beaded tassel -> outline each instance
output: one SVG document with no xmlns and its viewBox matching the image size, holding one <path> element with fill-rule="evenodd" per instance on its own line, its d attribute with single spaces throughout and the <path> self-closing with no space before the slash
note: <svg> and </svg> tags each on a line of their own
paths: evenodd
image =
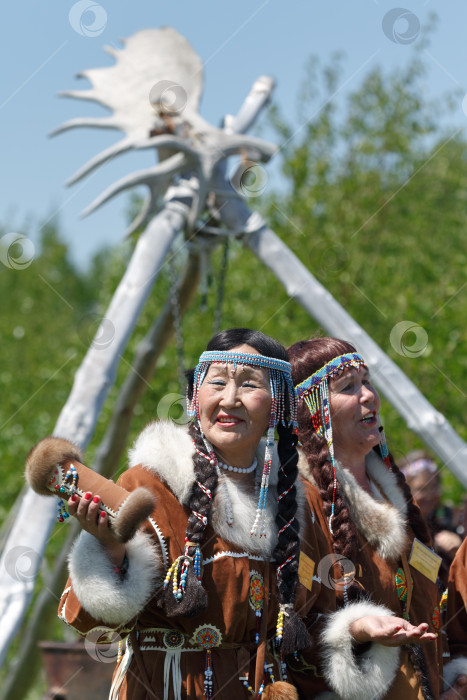
<svg viewBox="0 0 467 700">
<path fill-rule="evenodd" d="M 164 591 L 168 586 L 173 575 L 172 584 L 172 589 L 173 597 L 178 601 L 182 600 L 184 594 L 186 589 L 186 580 L 188 573 L 188 568 L 193 561 L 193 557 L 188 556 L 188 551 L 190 547 L 196 547 L 195 560 L 198 558 L 198 571 L 195 567 L 195 563 L 193 565 L 197 578 L 201 580 L 201 551 L 197 545 L 185 538 L 185 552 L 175 560 L 168 570 L 164 580 Z"/>
<path fill-rule="evenodd" d="M 73 493 L 76 491 L 78 479 L 78 473 L 76 469 L 73 465 L 70 465 L 68 470 L 63 479 L 62 484 L 58 484 L 54 487 L 58 494 L 68 494 Z M 57 518 L 59 522 L 63 522 L 69 518 L 65 503 L 61 497 L 57 507 Z"/>
<path fill-rule="evenodd" d="M 254 694 L 254 690 L 252 686 L 249 683 L 248 676 L 241 676 L 243 677 L 239 677 L 239 679 L 251 694 Z"/>
<path fill-rule="evenodd" d="M 63 522 L 67 519 L 69 518 L 69 514 L 66 509 L 65 503 L 64 503 L 63 499 L 60 499 L 57 506 L 57 518 L 59 522 Z"/>
<path fill-rule="evenodd" d="M 281 604 L 280 609 L 278 615 L 276 625 L 276 633 L 275 642 L 277 647 L 280 647 L 282 641 L 285 613 L 284 607 Z"/>
<path fill-rule="evenodd" d="M 284 658 L 282 654 L 280 656 L 281 676 L 281 680 L 286 681 L 287 681 L 287 666 Z"/>
<path fill-rule="evenodd" d="M 211 700 L 213 696 L 213 684 L 212 677 L 213 673 L 212 668 L 212 660 L 211 649 L 206 649 L 205 656 L 204 686 L 204 696 L 206 700 Z"/>
<path fill-rule="evenodd" d="M 381 457 L 385 463 L 388 469 L 391 469 L 391 465 L 389 457 L 389 453 L 388 449 L 385 435 L 383 427 L 381 423 L 379 415 L 378 414 L 378 418 L 380 437 L 379 445 Z"/>
</svg>

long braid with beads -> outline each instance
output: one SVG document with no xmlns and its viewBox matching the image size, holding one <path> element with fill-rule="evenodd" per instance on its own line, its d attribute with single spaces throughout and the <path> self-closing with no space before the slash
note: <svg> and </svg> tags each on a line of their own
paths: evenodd
<svg viewBox="0 0 467 700">
<path fill-rule="evenodd" d="M 164 609 L 168 616 L 182 615 L 190 617 L 196 615 L 206 608 L 208 603 L 207 596 L 201 580 L 201 546 L 203 542 L 211 511 L 213 498 L 218 484 L 218 477 L 215 466 L 206 454 L 206 449 L 199 428 L 196 423 L 190 423 L 189 430 L 194 446 L 193 462 L 196 478 L 192 486 L 188 506 L 191 512 L 188 518 L 185 541 L 185 552 L 177 568 L 173 565 L 167 574 L 164 599 Z M 180 572 L 180 580 L 176 577 Z"/>
<path fill-rule="evenodd" d="M 276 571 L 279 603 L 283 621 L 280 651 L 283 656 L 296 652 L 309 646 L 311 642 L 309 635 L 303 622 L 293 609 L 298 580 L 298 559 L 300 547 L 299 532 L 299 523 L 296 517 L 297 505 L 295 484 L 298 474 L 298 455 L 296 447 L 297 438 L 291 428 L 279 424 L 277 428 L 279 437 L 278 452 L 280 464 L 277 489 L 278 495 L 278 512 L 276 518 L 276 523 L 278 527 L 278 541 L 273 553 L 273 556 L 277 566 Z"/>
</svg>

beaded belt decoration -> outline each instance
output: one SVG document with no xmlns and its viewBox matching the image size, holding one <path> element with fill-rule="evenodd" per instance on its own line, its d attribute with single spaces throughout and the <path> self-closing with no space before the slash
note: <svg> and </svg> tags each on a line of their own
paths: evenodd
<svg viewBox="0 0 467 700">
<path fill-rule="evenodd" d="M 348 367 L 358 368 L 367 366 L 362 356 L 357 353 L 346 353 L 330 360 L 321 368 L 295 387 L 297 398 L 305 403 L 310 413 L 313 426 L 317 436 L 325 438 L 328 446 L 333 472 L 333 491 L 331 507 L 331 514 L 329 518 L 329 529 L 333 535 L 332 524 L 334 513 L 337 484 L 332 426 L 330 410 L 329 389 L 329 380 Z M 380 438 L 380 453 L 388 468 L 390 467 L 389 456 L 386 440 L 380 420 L 378 415 Z"/>
<path fill-rule="evenodd" d="M 180 654 L 186 652 L 197 652 L 205 650 L 204 690 L 204 700 L 212 700 L 213 694 L 213 682 L 212 649 L 217 648 L 234 649 L 239 648 L 240 644 L 222 644 L 222 634 L 219 629 L 212 625 L 199 625 L 191 636 L 178 630 L 163 628 L 149 628 L 137 631 L 140 651 L 159 651 L 166 652 L 164 675 L 164 698 L 168 697 L 169 683 L 170 676 L 175 689 L 181 686 Z M 258 694 L 261 695 L 267 679 L 271 683 L 275 682 L 272 663 L 265 663 L 263 680 Z M 248 675 L 238 678 L 252 694 L 254 689 L 248 684 Z M 253 597 L 255 601 L 262 598 L 259 588 Z"/>
</svg>

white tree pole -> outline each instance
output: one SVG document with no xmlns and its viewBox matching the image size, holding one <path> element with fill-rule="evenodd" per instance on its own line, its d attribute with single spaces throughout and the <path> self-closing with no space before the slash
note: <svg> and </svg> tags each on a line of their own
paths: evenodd
<svg viewBox="0 0 467 700">
<path fill-rule="evenodd" d="M 93 341 L 76 375 L 71 393 L 59 416 L 53 434 L 70 439 L 84 449 L 91 437 L 104 400 L 114 381 L 119 361 L 145 302 L 163 265 L 175 236 L 184 226 L 189 210 L 186 202 L 194 193 L 184 184 L 167 192 L 165 208 L 153 219 L 139 239 L 128 267 L 115 293 Z M 5 655 L 29 605 L 38 571 L 56 514 L 56 498 L 41 497 L 29 489 L 23 500 L 18 514 L 5 545 L 0 561 L 0 664 L 4 662 Z"/>
</svg>

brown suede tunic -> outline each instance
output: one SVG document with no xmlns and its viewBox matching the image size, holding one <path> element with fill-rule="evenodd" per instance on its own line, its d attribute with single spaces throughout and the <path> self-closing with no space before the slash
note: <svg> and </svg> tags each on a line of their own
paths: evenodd
<svg viewBox="0 0 467 700">
<path fill-rule="evenodd" d="M 164 566 L 163 573 L 150 598 L 136 617 L 119 626 L 92 617 L 84 608 L 77 596 L 70 578 L 59 605 L 59 616 L 83 635 L 98 626 L 112 627 L 123 633 L 129 628 L 133 656 L 121 686 L 119 698 L 124 700 L 175 699 L 172 670 L 179 664 L 182 685 L 181 699 L 204 698 L 204 677 L 206 652 L 192 640 L 200 627 L 211 627 L 210 635 L 219 636 L 220 646 L 212 648 L 213 698 L 250 698 L 251 694 L 241 678 L 247 677 L 249 686 L 255 687 L 255 659 L 259 648 L 255 640 L 259 620 L 255 613 L 255 600 L 261 593 L 261 581 L 269 591 L 269 597 L 263 609 L 262 647 L 267 636 L 265 658 L 276 681 L 281 678 L 280 663 L 273 644 L 278 611 L 275 566 L 258 554 L 253 554 L 222 539 L 209 524 L 202 547 L 203 565 L 203 583 L 208 595 L 208 609 L 194 617 L 166 617 L 158 603 L 167 566 L 183 553 L 185 533 L 189 511 L 158 476 L 139 465 L 125 471 L 118 483 L 130 492 L 139 486 L 148 487 L 156 496 L 156 505 L 152 515 L 143 528 L 155 543 Z M 311 593 L 300 584 L 295 605 L 303 615 L 310 611 Z M 316 559 L 314 532 L 312 528 L 306 531 L 304 550 L 310 558 Z M 312 598 L 319 598 L 319 583 L 313 582 Z M 164 696 L 164 670 L 169 670 Z M 183 644 L 180 653 L 173 647 L 182 640 Z M 256 687 L 264 676 L 261 667 L 260 679 L 256 678 Z M 272 677 L 266 674 L 266 684 Z"/>
<path fill-rule="evenodd" d="M 343 609 L 342 593 L 337 592 L 331 578 L 327 587 L 323 578 L 320 595 L 314 602 L 312 612 L 307 619 L 314 643 L 312 648 L 299 655 L 299 659 L 291 662 L 291 679 L 299 688 L 301 698 L 319 698 L 322 692 L 324 698 L 337 698 L 325 679 L 322 663 L 322 646 L 319 635 L 328 622 L 326 612 Z M 372 603 L 384 605 L 398 617 L 403 617 L 404 610 L 396 589 L 395 578 L 396 571 L 402 565 L 400 559 L 391 561 L 380 557 L 362 534 L 358 532 L 358 559 L 355 563 L 355 579 Z M 440 599 L 438 587 L 422 574 L 410 567 L 413 580 L 413 591 L 409 614 L 411 623 L 416 624 L 426 622 L 430 624 L 430 631 L 435 631 L 432 622 L 432 615 Z M 420 673 L 416 669 L 407 648 L 402 646 L 399 668 L 393 681 L 385 694 L 378 696 L 390 700 L 423 700 Z M 332 538 L 320 495 L 316 487 L 304 478 L 308 505 L 324 535 L 318 539 L 321 550 L 318 556 L 322 559 L 332 551 Z M 442 665 L 442 654 L 441 643 L 436 642 L 422 647 L 431 687 L 435 698 L 439 698 L 440 684 L 440 669 Z M 408 526 L 405 554 L 409 557 L 414 535 Z M 334 668 L 333 673 L 345 675 L 346 668 Z M 340 578 L 340 574 L 330 571 L 334 578 Z"/>
</svg>

